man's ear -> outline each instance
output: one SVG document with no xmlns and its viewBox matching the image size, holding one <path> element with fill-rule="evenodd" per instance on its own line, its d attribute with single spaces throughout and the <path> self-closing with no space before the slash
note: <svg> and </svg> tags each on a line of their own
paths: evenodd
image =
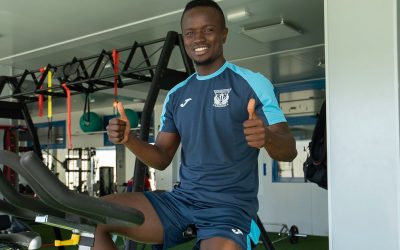
<svg viewBox="0 0 400 250">
<path fill-rule="evenodd" d="M 227 38 L 228 32 L 228 28 L 225 27 L 223 31 L 223 43 L 225 43 Z"/>
</svg>

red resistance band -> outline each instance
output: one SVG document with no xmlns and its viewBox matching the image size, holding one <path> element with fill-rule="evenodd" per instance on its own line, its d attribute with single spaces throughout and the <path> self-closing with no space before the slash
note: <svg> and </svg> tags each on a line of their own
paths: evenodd
<svg viewBox="0 0 400 250">
<path fill-rule="evenodd" d="M 39 94 L 38 99 L 38 116 L 41 117 L 43 116 L 43 106 L 44 98 L 43 94 Z M 43 67 L 41 68 L 40 68 L 39 72 L 41 73 L 40 76 L 41 77 L 45 70 Z M 39 88 L 42 89 L 42 86 Z"/>
<path fill-rule="evenodd" d="M 117 49 L 113 49 L 112 51 L 112 55 L 114 67 L 114 96 L 116 102 L 117 100 L 118 92 L 118 81 L 119 67 L 118 69 L 119 61 L 119 53 L 115 50 Z"/>
<path fill-rule="evenodd" d="M 73 148 L 72 143 L 71 126 L 71 96 L 70 91 L 65 82 L 64 84 L 63 82 L 62 86 L 66 92 L 67 96 L 67 128 L 68 144 L 68 148 L 71 149 Z"/>
<path fill-rule="evenodd" d="M 38 99 L 38 116 L 41 117 L 43 116 L 43 105 L 44 99 L 43 94 L 39 94 Z"/>
</svg>

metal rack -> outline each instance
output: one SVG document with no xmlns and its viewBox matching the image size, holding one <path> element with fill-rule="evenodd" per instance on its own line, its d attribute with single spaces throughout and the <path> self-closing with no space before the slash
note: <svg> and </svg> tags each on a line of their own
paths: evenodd
<svg viewBox="0 0 400 250">
<path fill-rule="evenodd" d="M 126 86 L 149 82 L 150 86 L 144 106 L 141 119 L 139 139 L 147 141 L 150 132 L 151 122 L 151 115 L 160 89 L 168 90 L 194 72 L 194 67 L 192 62 L 185 53 L 182 37 L 176 31 L 171 31 L 163 38 L 141 43 L 135 41 L 132 46 L 114 50 L 120 54 L 119 66 L 121 70 L 116 73 L 105 73 L 107 67 L 115 67 L 111 51 L 102 50 L 100 54 L 83 58 L 74 57 L 70 62 L 58 65 L 49 64 L 43 68 L 35 70 L 26 70 L 21 74 L 13 76 L 0 76 L 0 117 L 14 119 L 24 119 L 33 140 L 35 152 L 41 154 L 39 141 L 26 104 L 38 101 L 39 95 L 61 97 L 66 97 L 66 93 L 60 84 L 65 83 L 70 88 L 71 95 L 92 93 L 101 90 L 114 88 L 114 80 L 116 76 L 118 89 Z M 144 175 L 146 166 L 139 161 L 135 162 L 135 191 L 143 191 Z M 167 68 L 174 47 L 178 47 L 184 64 L 184 71 Z M 51 71 L 57 81 L 52 87 L 45 86 L 45 81 Z M 160 45 L 161 46 L 149 55 L 148 47 Z M 10 87 L 12 94 L 4 95 L 6 84 Z M 154 60 L 155 54 L 159 54 L 158 59 Z M 134 65 L 134 61 L 139 63 Z M 152 61 L 157 62 L 152 65 Z"/>
</svg>

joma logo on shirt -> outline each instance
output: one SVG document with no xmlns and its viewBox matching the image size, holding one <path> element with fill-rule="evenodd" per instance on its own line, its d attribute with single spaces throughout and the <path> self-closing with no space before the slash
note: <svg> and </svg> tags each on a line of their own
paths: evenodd
<svg viewBox="0 0 400 250">
<path fill-rule="evenodd" d="M 243 232 L 239 229 L 232 229 L 234 228 L 231 229 L 233 233 L 239 235 L 239 234 L 243 235 Z"/>
<path fill-rule="evenodd" d="M 188 102 L 192 100 L 192 98 L 188 98 L 187 100 L 186 98 L 184 102 L 180 104 L 180 107 L 183 107 L 181 108 L 185 107 Z"/>
<path fill-rule="evenodd" d="M 231 88 L 227 89 L 214 90 L 215 95 L 214 98 L 214 102 L 213 106 L 216 107 L 225 107 L 229 105 L 228 100 L 229 102 L 229 94 L 231 90 Z"/>
</svg>

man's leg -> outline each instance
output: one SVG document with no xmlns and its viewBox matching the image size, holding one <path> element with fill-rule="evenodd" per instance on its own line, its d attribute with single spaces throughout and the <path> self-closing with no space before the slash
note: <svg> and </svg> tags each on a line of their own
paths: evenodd
<svg viewBox="0 0 400 250">
<path fill-rule="evenodd" d="M 152 205 L 143 193 L 137 192 L 132 193 L 127 193 L 115 194 L 103 197 L 101 198 L 124 206 L 135 208 L 144 214 L 145 220 L 143 224 L 134 228 L 105 225 L 99 225 L 96 230 L 95 239 L 94 250 L 106 250 L 117 249 L 111 239 L 110 233 L 117 233 L 128 237 L 136 241 L 157 244 L 163 244 L 163 227 L 157 214 Z"/>
<path fill-rule="evenodd" d="M 232 240 L 226 238 L 220 237 L 215 237 L 207 239 L 201 241 L 200 244 L 200 250 L 242 250 L 240 246 Z"/>
</svg>

